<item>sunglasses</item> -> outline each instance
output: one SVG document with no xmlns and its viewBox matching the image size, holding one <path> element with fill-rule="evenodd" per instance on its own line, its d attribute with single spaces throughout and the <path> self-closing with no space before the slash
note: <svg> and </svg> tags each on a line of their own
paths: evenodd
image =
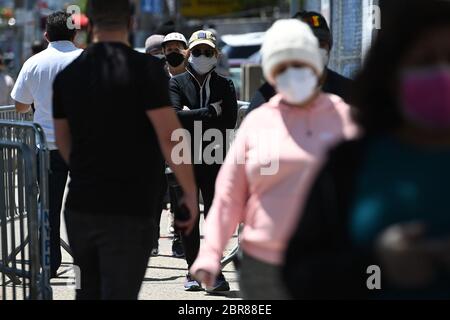
<svg viewBox="0 0 450 320">
<path fill-rule="evenodd" d="M 211 49 L 202 50 L 198 49 L 195 49 L 191 52 L 194 57 L 198 57 L 202 55 L 206 56 L 208 58 L 214 57 L 215 51 Z"/>
</svg>

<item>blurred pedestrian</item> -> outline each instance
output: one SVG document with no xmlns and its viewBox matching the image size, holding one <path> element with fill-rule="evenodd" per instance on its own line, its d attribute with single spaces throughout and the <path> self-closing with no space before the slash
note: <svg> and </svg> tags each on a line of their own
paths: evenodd
<svg viewBox="0 0 450 320">
<path fill-rule="evenodd" d="M 306 24 L 296 19 L 279 20 L 268 30 L 262 48 L 264 74 L 268 82 L 277 89 L 277 95 L 245 119 L 230 150 L 216 183 L 216 195 L 205 225 L 205 241 L 198 258 L 190 270 L 194 277 L 209 285 L 219 272 L 222 253 L 239 223 L 244 223 L 240 244 L 243 251 L 240 274 L 240 287 L 245 299 L 270 300 L 287 299 L 288 295 L 281 281 L 281 268 L 286 247 L 299 217 L 298 209 L 309 190 L 309 181 L 314 167 L 324 155 L 327 148 L 345 138 L 353 137 L 357 131 L 350 121 L 350 107 L 338 96 L 323 93 L 319 84 L 324 69 L 317 39 Z"/>
<path fill-rule="evenodd" d="M 167 76 L 159 60 L 133 50 L 128 42 L 131 25 L 131 11 L 129 0 L 89 0 L 88 5 L 88 14 L 94 41 L 83 54 L 58 75 L 54 84 L 54 114 L 57 141 L 61 154 L 71 170 L 71 179 L 65 213 L 67 232 L 75 263 L 81 270 L 81 287 L 77 292 L 77 299 L 83 300 L 136 299 L 146 272 L 151 251 L 154 219 L 164 175 L 164 158 L 169 163 L 184 191 L 183 202 L 191 216 L 186 222 L 178 221 L 178 227 L 190 233 L 198 215 L 197 195 L 192 166 L 188 164 L 174 165 L 171 155 L 174 144 L 171 140 L 171 134 L 181 126 L 170 104 Z"/>
<path fill-rule="evenodd" d="M 336 95 L 348 102 L 349 96 L 353 81 L 343 76 L 328 68 L 330 57 L 330 53 L 333 46 L 333 40 L 331 31 L 325 18 L 320 13 L 309 11 L 301 11 L 294 16 L 295 19 L 298 19 L 308 24 L 319 41 L 320 49 L 319 53 L 324 66 L 324 71 L 320 80 L 320 84 L 324 92 Z M 266 82 L 261 87 L 255 94 L 251 101 L 247 114 L 270 100 L 276 93 L 276 89 L 270 83 Z"/>
<path fill-rule="evenodd" d="M 68 168 L 61 156 L 55 143 L 55 136 L 52 115 L 52 97 L 53 91 L 52 87 L 55 76 L 81 54 L 82 50 L 76 48 L 73 42 L 76 34 L 76 29 L 69 29 L 67 21 L 71 15 L 62 11 L 59 11 L 47 16 L 45 37 L 49 43 L 48 48 L 27 60 L 21 70 L 11 96 L 16 102 L 16 110 L 21 113 L 29 112 L 33 103 L 35 108 L 34 121 L 43 127 L 50 152 L 49 193 L 50 252 L 50 269 L 52 278 L 57 277 L 57 271 L 61 264 L 60 233 L 60 218 L 63 198 L 68 175 Z"/>
<path fill-rule="evenodd" d="M 355 84 L 353 102 L 358 112 L 356 119 L 366 133 L 361 140 L 343 144 L 332 151 L 329 158 L 314 184 L 301 220 L 289 246 L 284 271 L 284 281 L 293 297 L 300 299 L 356 299 L 371 298 L 394 299 L 450 299 L 450 207 L 448 185 L 450 176 L 450 69 L 450 1 L 427 1 L 411 0 L 405 12 L 403 1 L 397 1 L 392 15 L 395 19 L 386 19 L 378 37 Z M 368 266 L 375 266 L 369 273 Z"/>
<path fill-rule="evenodd" d="M 3 54 L 4 53 L 0 52 L 0 106 L 4 106 L 11 105 L 14 103 L 10 95 L 12 90 L 14 86 L 14 81 L 12 77 L 7 73 L 6 66 L 4 61 Z"/>
<path fill-rule="evenodd" d="M 202 30 L 194 33 L 189 40 L 189 61 L 186 72 L 172 78 L 170 82 L 170 89 L 172 102 L 183 125 L 191 134 L 191 138 L 194 163 L 195 177 L 204 201 L 204 213 L 206 217 L 214 199 L 215 183 L 221 164 L 216 161 L 210 161 L 203 156 L 208 147 L 203 141 L 203 134 L 210 129 L 215 129 L 220 132 L 223 141 L 214 141 L 214 159 L 218 156 L 222 161 L 227 148 L 226 143 L 227 131 L 235 128 L 237 117 L 237 103 L 234 85 L 232 81 L 218 75 L 215 71 L 218 54 L 216 40 L 211 32 Z M 198 254 L 200 242 L 199 217 L 192 234 L 182 237 L 188 268 L 192 266 Z M 208 292 L 229 291 L 229 285 L 222 274 L 218 272 L 218 277 L 206 288 Z M 202 289 L 201 285 L 188 273 L 186 277 L 185 289 L 189 291 L 197 291 Z"/>
</svg>

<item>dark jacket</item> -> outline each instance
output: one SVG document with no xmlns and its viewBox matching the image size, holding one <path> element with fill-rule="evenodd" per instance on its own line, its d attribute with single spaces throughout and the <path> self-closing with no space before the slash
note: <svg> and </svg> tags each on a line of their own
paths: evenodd
<svg viewBox="0 0 450 320">
<path fill-rule="evenodd" d="M 312 187 L 310 194 L 297 229 L 290 242 L 286 255 L 286 261 L 283 270 L 284 281 L 291 295 L 296 299 L 362 299 L 371 296 L 366 284 L 369 276 L 366 272 L 368 267 L 372 265 L 379 265 L 371 252 L 363 251 L 355 247 L 350 238 L 349 217 L 358 170 L 363 159 L 368 141 L 364 140 L 347 142 L 339 146 L 330 152 L 328 161 L 321 171 Z"/>
<path fill-rule="evenodd" d="M 194 72 L 189 66 L 188 71 L 171 79 L 169 86 L 172 103 L 184 128 L 188 130 L 194 139 L 194 123 L 196 121 L 202 121 L 202 134 L 209 129 L 218 129 L 222 132 L 224 150 L 226 150 L 225 142 L 226 130 L 235 128 L 237 119 L 238 105 L 234 86 L 232 81 L 219 75 L 213 70 L 207 76 L 203 84 L 200 84 L 194 76 Z M 222 101 L 222 114 L 217 117 L 210 104 Z M 203 149 L 210 143 L 208 142 L 203 142 Z M 190 110 L 184 111 L 183 106 L 187 106 Z M 194 140 L 192 138 L 192 147 L 194 152 Z"/>
<path fill-rule="evenodd" d="M 349 101 L 350 92 L 353 81 L 335 72 L 330 69 L 327 69 L 327 77 L 323 86 L 322 89 L 324 92 L 334 94 L 340 96 L 345 101 Z M 250 103 L 249 109 L 247 110 L 247 114 L 269 101 L 276 93 L 276 89 L 267 82 L 261 86 L 255 94 Z"/>
</svg>

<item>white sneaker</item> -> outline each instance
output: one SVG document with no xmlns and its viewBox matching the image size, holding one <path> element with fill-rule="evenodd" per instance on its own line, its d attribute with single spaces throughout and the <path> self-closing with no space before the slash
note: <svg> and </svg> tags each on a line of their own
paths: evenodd
<svg viewBox="0 0 450 320">
<path fill-rule="evenodd" d="M 170 212 L 168 216 L 168 230 L 169 234 L 174 234 L 175 232 L 174 223 L 175 225 L 174 218 L 174 214 Z"/>
</svg>

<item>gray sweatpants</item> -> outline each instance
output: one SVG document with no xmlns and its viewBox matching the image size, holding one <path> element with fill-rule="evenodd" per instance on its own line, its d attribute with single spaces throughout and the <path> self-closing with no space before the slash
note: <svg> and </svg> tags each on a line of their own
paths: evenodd
<svg viewBox="0 0 450 320">
<path fill-rule="evenodd" d="M 281 279 L 281 269 L 280 267 L 263 262 L 244 253 L 243 252 L 239 275 L 240 279 L 240 287 L 244 300 L 289 300 L 290 298 L 285 288 Z"/>
</svg>

